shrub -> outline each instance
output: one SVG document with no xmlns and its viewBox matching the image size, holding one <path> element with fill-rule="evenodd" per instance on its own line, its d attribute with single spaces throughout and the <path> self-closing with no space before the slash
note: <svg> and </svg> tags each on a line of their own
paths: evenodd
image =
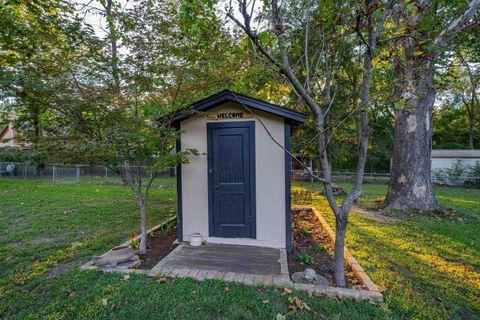
<svg viewBox="0 0 480 320">
<path fill-rule="evenodd" d="M 170 220 L 160 227 L 160 229 L 161 233 L 165 234 L 169 234 L 170 233 L 174 230 L 176 223 L 176 221 Z"/>
<path fill-rule="evenodd" d="M 474 164 L 470 166 L 470 175 L 473 177 L 468 181 L 471 183 L 476 186 L 480 186 L 480 162 L 478 159 Z"/>
<path fill-rule="evenodd" d="M 307 236 L 311 234 L 311 232 L 307 229 L 305 227 L 301 227 L 299 231 L 300 235 L 305 236 Z"/>
<path fill-rule="evenodd" d="M 469 167 L 465 165 L 463 160 L 457 160 L 453 161 L 452 165 L 448 170 L 447 168 L 447 173 L 449 177 L 454 178 L 460 177 L 465 174 L 468 168 Z"/>
<path fill-rule="evenodd" d="M 436 149 L 469 149 L 469 147 L 467 145 L 461 144 L 454 142 L 447 142 L 438 145 L 433 148 Z"/>
<path fill-rule="evenodd" d="M 305 253 L 300 253 L 296 255 L 295 256 L 294 258 L 296 262 L 303 263 L 310 266 L 314 264 L 314 260 L 313 257 Z"/>
<path fill-rule="evenodd" d="M 325 245 L 321 244 L 315 244 L 311 246 L 311 250 L 316 253 L 319 253 L 325 251 L 326 249 Z"/>
</svg>

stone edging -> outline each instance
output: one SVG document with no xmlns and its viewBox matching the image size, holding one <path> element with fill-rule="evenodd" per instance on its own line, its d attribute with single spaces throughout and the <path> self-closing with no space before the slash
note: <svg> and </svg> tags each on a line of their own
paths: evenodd
<svg viewBox="0 0 480 320">
<path fill-rule="evenodd" d="M 148 274 L 149 270 L 137 269 L 131 269 L 105 268 L 100 269 L 105 272 L 112 272 L 131 273 Z M 169 222 L 177 219 L 176 215 L 165 220 L 159 224 L 147 230 L 147 234 L 156 231 Z M 91 260 L 86 263 L 80 267 L 81 270 L 98 269 L 94 264 L 92 260 Z M 128 246 L 131 242 L 139 239 L 141 235 L 137 235 L 130 239 L 119 245 L 120 246 Z M 111 251 L 111 249 L 104 254 L 103 255 Z"/>
<path fill-rule="evenodd" d="M 327 286 L 318 286 L 307 284 L 299 284 L 295 283 L 294 286 L 296 289 L 307 290 L 312 290 L 316 292 L 322 293 L 328 296 L 333 294 L 334 296 L 337 291 L 342 297 L 351 298 L 358 300 L 367 300 L 378 303 L 383 303 L 383 296 L 375 283 L 370 278 L 358 262 L 349 251 L 347 247 L 344 247 L 344 256 L 346 264 L 351 267 L 353 272 L 367 289 L 368 290 L 358 289 L 351 289 Z M 332 242 L 335 242 L 335 233 L 318 210 L 314 207 L 293 206 L 292 210 L 312 210 Z"/>
</svg>

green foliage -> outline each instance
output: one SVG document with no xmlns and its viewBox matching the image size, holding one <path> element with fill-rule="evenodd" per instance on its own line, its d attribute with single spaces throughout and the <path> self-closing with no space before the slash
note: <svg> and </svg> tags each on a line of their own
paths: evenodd
<svg viewBox="0 0 480 320">
<path fill-rule="evenodd" d="M 215 280 L 200 282 L 184 279 L 161 283 L 142 275 L 131 275 L 127 281 L 122 275 L 80 270 L 76 266 L 126 240 L 127 235 L 138 232 L 136 204 L 124 187 L 81 185 L 59 185 L 41 182 L 0 180 L 2 217 L 0 227 L 4 231 L 0 243 L 0 315 L 5 318 L 21 319 L 62 317 L 66 319 L 79 318 L 136 318 L 148 309 L 152 317 L 167 319 L 178 317 L 179 313 L 186 319 L 211 318 L 212 314 L 221 318 L 240 314 L 247 318 L 268 319 L 287 312 L 288 296 L 272 288 L 254 288 L 249 286 Z M 386 307 L 382 308 L 366 303 L 358 303 L 348 300 L 322 299 L 297 290 L 293 293 L 327 318 L 352 319 L 392 318 L 408 319 L 418 317 L 425 319 L 474 318 L 478 312 L 478 289 L 473 281 L 480 250 L 478 231 L 480 220 L 480 190 L 456 188 L 436 187 L 437 200 L 444 206 L 452 207 L 464 218 L 464 222 L 416 216 L 413 220 L 391 223 L 377 223 L 358 214 L 351 215 L 346 245 L 375 283 L 384 289 Z M 152 207 L 148 225 L 155 225 L 175 212 L 175 189 L 152 189 Z M 365 195 L 375 199 L 385 194 L 387 185 L 365 185 Z M 293 319 L 309 319 L 313 314 L 303 311 L 288 316 Z M 329 206 L 317 196 L 315 205 L 322 210 Z M 333 215 L 325 213 L 325 217 L 333 227 Z M 108 307 L 102 306 L 101 299 L 107 299 Z M 160 298 L 169 306 L 157 304 Z M 45 242 L 47 236 L 54 242 Z M 261 303 L 268 298 L 269 303 Z"/>
<path fill-rule="evenodd" d="M 299 234 L 303 236 L 307 236 L 311 234 L 311 233 L 307 228 L 303 227 L 301 227 L 299 231 Z"/>
<path fill-rule="evenodd" d="M 462 160 L 456 160 L 454 161 L 453 162 L 451 168 L 447 169 L 447 172 L 450 177 L 459 177 L 465 174 L 467 170 L 467 167 Z"/>
<path fill-rule="evenodd" d="M 455 142 L 446 142 L 444 143 L 436 144 L 435 149 L 468 149 L 468 146 Z"/>
<path fill-rule="evenodd" d="M 456 211 L 456 218 L 444 217 L 433 218 L 422 215 L 413 215 L 411 219 L 387 223 L 379 223 L 363 215 L 357 214 L 349 216 L 349 231 L 346 237 L 346 246 L 376 284 L 385 289 L 385 301 L 393 318 L 413 318 L 434 319 L 475 318 L 480 311 L 476 284 L 469 279 L 476 279 L 475 266 L 479 263 L 480 241 L 477 235 L 480 224 L 480 190 L 463 188 L 435 187 L 436 198 L 443 208 Z M 364 186 L 364 194 L 360 200 L 368 203 L 371 199 L 384 198 L 389 185 L 369 184 Z M 333 229 L 335 220 L 324 197 L 315 197 L 314 204 Z M 319 190 L 319 184 L 305 184 L 315 190 Z M 352 184 L 341 184 L 348 189 Z M 437 292 L 442 292 L 440 297 Z"/>
<path fill-rule="evenodd" d="M 469 124 L 468 115 L 465 108 L 458 108 L 450 105 L 446 105 L 441 108 L 433 112 L 434 120 L 432 143 L 432 147 L 435 149 L 468 149 L 468 132 Z M 480 141 L 480 132 L 475 128 L 474 142 L 477 146 Z"/>
<path fill-rule="evenodd" d="M 318 253 L 320 253 L 326 250 L 326 249 L 325 245 L 321 244 L 313 244 L 310 248 L 313 252 Z"/>
<path fill-rule="evenodd" d="M 135 250 L 138 250 L 140 246 L 140 238 L 134 238 L 136 239 L 132 239 L 129 244 L 130 247 Z"/>
<path fill-rule="evenodd" d="M 470 172 L 472 176 L 479 177 L 480 177 L 480 160 L 477 160 L 470 168 Z"/>
<path fill-rule="evenodd" d="M 315 262 L 312 256 L 311 256 L 306 253 L 299 253 L 294 256 L 294 259 L 296 262 L 303 263 L 306 265 L 310 265 L 308 266 L 314 265 Z"/>
<path fill-rule="evenodd" d="M 52 319 L 56 318 L 71 319 L 79 318 L 98 319 L 152 318 L 161 319 L 200 319 L 241 317 L 247 319 L 268 319 L 287 312 L 288 295 L 283 295 L 272 287 L 258 288 L 232 282 L 213 280 L 198 282 L 188 279 L 177 279 L 167 282 L 158 282 L 158 278 L 150 278 L 143 275 L 131 274 L 128 280 L 119 274 L 80 270 L 78 266 L 86 262 L 94 255 L 98 255 L 123 242 L 130 233 L 138 233 L 136 205 L 126 189 L 121 187 L 86 185 L 57 185 L 48 183 L 0 180 L 2 217 L 0 227 L 4 232 L 0 240 L 0 317 L 8 319 L 24 319 L 31 318 Z M 295 295 L 326 316 L 348 318 L 353 315 L 360 319 L 378 318 L 385 312 L 381 308 L 367 304 L 310 297 L 307 293 L 294 291 Z M 151 227 L 174 214 L 175 189 L 152 189 L 152 208 L 148 223 Z M 313 313 L 303 310 L 290 315 L 288 319 L 309 319 Z M 9 225 L 16 225 L 14 229 L 6 230 Z M 103 298 L 107 303 L 107 307 L 102 304 Z M 261 302 L 269 299 L 269 303 Z"/>
<path fill-rule="evenodd" d="M 164 234 L 168 234 L 172 232 L 173 232 L 174 229 L 176 225 L 176 221 L 168 221 L 159 228 L 160 232 Z"/>
<path fill-rule="evenodd" d="M 477 160 L 474 164 L 470 166 L 470 176 L 473 178 L 469 178 L 466 182 L 467 185 L 472 185 L 478 187 L 480 186 L 480 160 Z"/>
</svg>

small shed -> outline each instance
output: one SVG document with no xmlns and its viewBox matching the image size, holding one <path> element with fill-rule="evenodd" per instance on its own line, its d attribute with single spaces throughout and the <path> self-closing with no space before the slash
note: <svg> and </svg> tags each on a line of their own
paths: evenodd
<svg viewBox="0 0 480 320">
<path fill-rule="evenodd" d="M 447 169 L 451 168 L 454 162 L 460 160 L 466 165 L 474 165 L 476 161 L 480 161 L 480 150 L 458 149 L 436 149 L 431 152 L 431 171 L 437 171 L 441 169 Z"/>
<path fill-rule="evenodd" d="M 200 233 L 203 239 L 210 243 L 248 245 L 290 249 L 292 241 L 290 203 L 290 155 L 284 150 L 290 150 L 290 139 L 291 129 L 304 122 L 306 118 L 305 114 L 228 90 L 225 90 L 193 104 L 190 108 L 196 112 L 178 119 L 175 124 L 177 129 L 181 131 L 176 150 L 197 149 L 201 156 L 192 156 L 187 164 L 179 165 L 177 169 L 178 237 L 179 241 L 189 241 L 192 233 Z"/>
</svg>

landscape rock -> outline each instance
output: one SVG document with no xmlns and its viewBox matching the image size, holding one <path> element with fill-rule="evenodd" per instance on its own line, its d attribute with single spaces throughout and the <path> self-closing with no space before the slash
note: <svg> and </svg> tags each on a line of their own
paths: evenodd
<svg viewBox="0 0 480 320">
<path fill-rule="evenodd" d="M 304 273 L 304 278 L 308 281 L 313 281 L 315 279 L 316 275 L 316 271 L 310 268 L 306 268 L 308 269 L 305 269 L 303 273 Z"/>
<path fill-rule="evenodd" d="M 332 184 L 332 191 L 333 195 L 338 196 L 347 195 L 347 192 L 341 187 L 334 184 Z M 325 195 L 325 191 L 323 188 L 320 193 L 319 191 L 319 195 Z"/>
<path fill-rule="evenodd" d="M 320 275 L 316 275 L 316 276 L 312 282 L 313 284 L 317 285 L 328 286 L 329 284 L 329 283 L 328 279 Z"/>
<path fill-rule="evenodd" d="M 315 270 L 311 269 L 312 268 L 308 268 L 304 270 L 306 271 L 300 272 L 296 272 L 292 274 L 292 281 L 296 283 L 311 284 L 318 285 L 327 286 L 330 284 L 329 283 L 328 279 L 320 275 L 316 274 Z"/>
<path fill-rule="evenodd" d="M 292 274 L 292 281 L 295 282 L 301 282 L 304 278 L 304 272 L 296 272 Z"/>
<path fill-rule="evenodd" d="M 140 266 L 141 262 L 138 256 L 136 255 L 132 257 L 132 260 L 117 264 L 117 266 L 115 266 L 115 269 L 121 270 L 134 269 L 138 268 Z"/>
<path fill-rule="evenodd" d="M 139 259 L 134 250 L 127 246 L 122 247 L 115 247 L 110 251 L 101 256 L 96 256 L 92 258 L 92 262 L 97 266 L 102 267 L 114 267 L 120 264 L 128 262 L 135 261 Z"/>
</svg>

